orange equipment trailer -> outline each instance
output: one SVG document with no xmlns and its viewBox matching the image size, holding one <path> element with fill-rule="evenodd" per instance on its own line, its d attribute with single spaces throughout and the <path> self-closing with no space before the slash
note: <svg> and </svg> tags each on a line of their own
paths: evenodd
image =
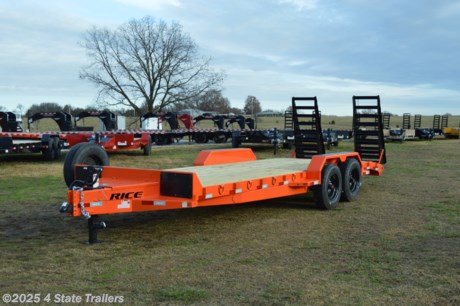
<svg viewBox="0 0 460 306">
<path fill-rule="evenodd" d="M 97 242 L 97 230 L 105 227 L 105 223 L 96 220 L 99 215 L 134 212 L 175 209 L 242 203 L 302 194 L 311 189 L 314 194 L 316 204 L 323 209 L 335 209 L 340 200 L 353 201 L 358 196 L 362 183 L 361 176 L 366 175 L 382 176 L 384 158 L 383 135 L 377 131 L 382 127 L 380 111 L 375 115 L 379 122 L 373 119 L 366 123 L 365 135 L 361 135 L 354 147 L 362 151 L 325 154 L 313 154 L 310 149 L 320 143 L 324 145 L 320 137 L 313 137 L 317 132 L 319 115 L 316 98 L 293 98 L 294 126 L 296 132 L 296 156 L 311 153 L 311 158 L 279 158 L 258 160 L 250 149 L 205 150 L 200 152 L 192 167 L 156 170 L 112 167 L 108 166 L 108 157 L 103 148 L 93 143 L 83 143 L 73 147 L 66 157 L 64 168 L 64 175 L 69 188 L 67 202 L 62 203 L 60 211 L 73 216 L 83 216 L 88 219 L 89 243 Z M 365 117 L 359 118 L 358 109 L 354 96 L 354 112 L 358 117 L 355 126 L 369 119 L 369 105 L 365 109 Z M 310 107 L 296 105 L 297 101 L 313 101 L 315 105 Z M 361 158 L 366 154 L 370 154 L 368 160 Z M 378 97 L 360 97 L 368 100 Z M 372 123 L 376 123 L 374 129 L 369 128 Z M 304 114 L 310 109 L 313 114 Z M 324 153 L 324 147 L 317 150 Z M 377 155 L 373 154 L 375 150 L 379 151 Z M 378 110 L 381 105 L 378 99 Z M 377 132 L 374 136 L 371 131 Z"/>
</svg>

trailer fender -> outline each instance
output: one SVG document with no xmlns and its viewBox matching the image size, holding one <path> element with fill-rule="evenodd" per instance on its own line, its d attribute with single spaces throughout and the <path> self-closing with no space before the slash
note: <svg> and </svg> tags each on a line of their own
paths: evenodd
<svg viewBox="0 0 460 306">
<path fill-rule="evenodd" d="M 328 164 L 334 164 L 339 165 L 346 162 L 349 159 L 354 159 L 361 163 L 361 160 L 358 153 L 354 152 L 341 152 L 343 153 L 338 153 L 315 155 L 313 156 L 309 165 L 307 169 L 307 178 L 318 180 L 321 184 L 322 172 L 324 167 Z"/>
<path fill-rule="evenodd" d="M 252 161 L 256 160 L 256 157 L 252 150 L 248 148 L 238 148 L 236 149 L 208 150 L 202 150 L 197 157 L 194 162 L 193 166 L 203 166 L 219 164 L 235 163 L 238 162 Z"/>
</svg>

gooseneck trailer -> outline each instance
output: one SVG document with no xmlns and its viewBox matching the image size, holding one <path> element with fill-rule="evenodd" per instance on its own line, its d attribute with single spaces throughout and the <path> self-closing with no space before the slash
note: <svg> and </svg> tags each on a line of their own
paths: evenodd
<svg viewBox="0 0 460 306">
<path fill-rule="evenodd" d="M 321 130 L 317 131 L 319 115 L 316 98 L 293 98 L 292 102 L 296 149 L 295 158 L 280 158 L 257 160 L 253 152 L 246 148 L 201 151 L 191 167 L 158 170 L 112 167 L 108 166 L 108 158 L 103 148 L 95 143 L 80 144 L 71 149 L 65 160 L 64 175 L 69 188 L 66 202 L 61 205 L 60 211 L 76 217 L 82 216 L 88 219 L 89 243 L 97 243 L 97 230 L 105 227 L 105 223 L 98 220 L 99 215 L 175 209 L 180 209 L 231 204 L 238 204 L 302 194 L 312 190 L 318 207 L 322 209 L 335 209 L 340 200 L 353 201 L 358 196 L 362 183 L 362 176 L 369 175 L 379 176 L 383 173 L 385 158 L 379 96 L 373 97 L 353 97 L 354 123 L 360 137 L 355 143 L 355 152 L 324 154 Z M 313 106 L 298 105 L 299 101 L 303 103 L 314 103 Z M 365 100 L 365 107 L 358 105 L 361 100 Z M 370 100 L 377 101 L 375 105 L 368 105 Z"/>
</svg>

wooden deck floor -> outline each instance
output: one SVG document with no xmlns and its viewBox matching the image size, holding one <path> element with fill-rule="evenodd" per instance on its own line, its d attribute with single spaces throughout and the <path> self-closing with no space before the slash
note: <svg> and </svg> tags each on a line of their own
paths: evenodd
<svg viewBox="0 0 460 306">
<path fill-rule="evenodd" d="M 283 175 L 302 171 L 306 170 L 310 162 L 310 159 L 280 158 L 274 158 L 272 159 L 258 160 L 254 161 L 206 166 L 199 166 L 169 169 L 168 170 L 172 171 L 189 172 L 196 173 L 203 187 L 218 185 L 242 181 L 258 179 L 267 177 Z"/>
</svg>

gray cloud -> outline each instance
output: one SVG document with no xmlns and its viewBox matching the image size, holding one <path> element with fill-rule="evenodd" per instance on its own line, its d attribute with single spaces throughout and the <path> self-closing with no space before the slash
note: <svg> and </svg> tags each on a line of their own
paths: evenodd
<svg viewBox="0 0 460 306">
<path fill-rule="evenodd" d="M 385 108 L 393 112 L 414 112 L 419 110 L 429 114 L 444 112 L 459 113 L 458 100 L 460 44 L 456 32 L 460 25 L 460 5 L 451 1 L 433 1 L 427 0 L 404 2 L 393 0 L 376 2 L 368 0 L 317 1 L 299 0 L 245 1 L 241 0 L 229 1 L 135 1 L 109 0 L 97 3 L 86 1 L 55 1 L 43 4 L 33 1 L 21 1 L 22 5 L 7 3 L 0 4 L 0 31 L 5 34 L 0 37 L 0 82 L 0 105 L 13 107 L 18 103 L 29 104 L 53 100 L 63 104 L 68 103 L 67 97 L 72 97 L 76 103 L 91 104 L 95 95 L 94 88 L 78 79 L 78 71 L 86 60 L 84 51 L 77 43 L 86 29 L 93 25 L 112 26 L 149 14 L 157 18 L 179 21 L 196 41 L 204 53 L 213 57 L 215 66 L 226 71 L 228 78 L 224 84 L 224 93 L 234 106 L 241 107 L 247 95 L 257 95 L 264 108 L 282 109 L 288 106 L 292 95 L 316 95 L 328 113 L 349 114 L 352 94 L 380 94 Z"/>
</svg>

